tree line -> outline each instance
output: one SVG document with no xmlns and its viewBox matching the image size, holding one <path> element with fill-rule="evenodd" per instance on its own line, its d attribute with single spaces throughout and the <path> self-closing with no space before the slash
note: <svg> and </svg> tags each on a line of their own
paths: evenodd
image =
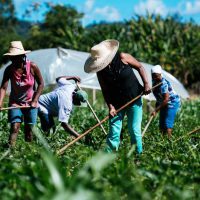
<svg viewBox="0 0 200 200">
<path fill-rule="evenodd" d="M 2 11 L 0 14 L 0 56 L 7 51 L 10 40 L 21 40 L 26 48 L 31 50 L 60 47 L 89 52 L 92 46 L 106 39 L 116 39 L 120 41 L 120 51 L 128 52 L 138 59 L 140 61 L 152 64 L 158 64 L 162 65 L 164 69 L 171 73 L 184 83 L 185 86 L 189 88 L 199 85 L 200 69 L 200 26 L 192 21 L 188 22 L 183 22 L 180 16 L 175 15 L 163 18 L 159 15 L 133 16 L 131 20 L 126 21 L 109 23 L 107 22 L 94 23 L 84 27 L 82 24 L 83 13 L 78 12 L 75 8 L 68 5 L 53 5 L 47 4 L 48 9 L 42 22 L 33 23 L 23 20 L 17 19 L 15 15 L 15 8 L 11 0 L 0 0 L 0 10 Z M 6 59 L 1 56 L 0 60 L 0 64 L 6 63 Z M 35 12 L 40 12 L 40 10 L 36 8 Z"/>
</svg>

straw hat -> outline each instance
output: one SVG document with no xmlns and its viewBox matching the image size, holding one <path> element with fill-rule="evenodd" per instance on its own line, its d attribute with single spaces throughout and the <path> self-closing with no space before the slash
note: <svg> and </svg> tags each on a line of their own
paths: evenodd
<svg viewBox="0 0 200 200">
<path fill-rule="evenodd" d="M 91 54 L 88 58 L 85 63 L 84 70 L 87 73 L 94 73 L 100 71 L 106 67 L 113 59 L 119 47 L 119 43 L 117 40 L 109 39 L 110 40 L 106 40 L 96 45 L 91 48 Z"/>
<path fill-rule="evenodd" d="M 30 52 L 30 50 L 25 51 L 24 49 L 21 41 L 13 41 L 10 43 L 9 52 L 4 54 L 4 56 L 13 56 L 22 55 Z"/>
</svg>

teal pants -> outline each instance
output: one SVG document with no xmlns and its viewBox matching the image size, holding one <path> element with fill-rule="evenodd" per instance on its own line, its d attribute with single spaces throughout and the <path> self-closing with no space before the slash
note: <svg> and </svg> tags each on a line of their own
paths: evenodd
<svg viewBox="0 0 200 200">
<path fill-rule="evenodd" d="M 142 99 L 140 98 L 132 105 L 124 109 L 117 114 L 118 115 L 114 117 L 109 119 L 109 133 L 107 137 L 107 142 L 106 151 L 108 152 L 117 151 L 119 147 L 120 141 L 120 135 L 122 127 L 122 123 L 125 115 L 126 113 L 128 120 L 128 128 L 131 139 L 131 144 L 136 144 L 137 149 L 137 153 L 142 153 L 142 136 L 141 132 L 142 112 Z"/>
</svg>

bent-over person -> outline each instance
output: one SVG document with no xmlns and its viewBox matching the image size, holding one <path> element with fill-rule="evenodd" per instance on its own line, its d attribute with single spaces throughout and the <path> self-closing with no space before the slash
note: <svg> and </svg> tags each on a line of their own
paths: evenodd
<svg viewBox="0 0 200 200">
<path fill-rule="evenodd" d="M 145 71 L 141 63 L 137 61 L 134 57 L 127 53 L 123 53 L 118 51 L 119 46 L 119 42 L 116 40 L 105 40 L 91 48 L 91 56 L 86 60 L 85 67 L 85 72 L 90 73 L 96 73 L 102 90 L 103 95 L 108 107 L 110 116 L 109 123 L 109 133 L 107 137 L 107 144 L 106 151 L 108 152 L 117 151 L 119 147 L 120 141 L 120 136 L 122 128 L 122 123 L 126 114 L 128 118 L 128 128 L 131 139 L 131 144 L 136 144 L 137 148 L 137 153 L 142 153 L 142 137 L 141 133 L 142 111 L 142 99 L 140 98 L 124 109 L 117 113 L 116 110 L 118 109 L 133 99 L 138 96 L 143 92 L 147 95 L 150 91 L 150 89 Z M 144 83 L 144 87 L 140 84 L 134 73 L 133 68 L 138 71 Z"/>
<path fill-rule="evenodd" d="M 60 122 L 65 131 L 66 131 L 75 137 L 78 137 L 79 135 L 69 124 L 68 122 L 72 111 L 73 105 L 81 105 L 82 102 L 86 102 L 87 98 L 87 94 L 85 91 L 81 90 L 76 91 L 76 84 L 75 84 L 69 81 L 72 80 L 80 82 L 80 78 L 79 77 L 71 76 L 64 76 L 56 78 L 57 84 L 57 88 L 51 92 L 46 94 L 41 95 L 39 99 L 39 115 L 41 123 L 41 127 L 43 131 L 49 134 L 52 128 L 55 132 L 55 128 L 54 117 L 57 117 L 59 122 Z"/>
</svg>

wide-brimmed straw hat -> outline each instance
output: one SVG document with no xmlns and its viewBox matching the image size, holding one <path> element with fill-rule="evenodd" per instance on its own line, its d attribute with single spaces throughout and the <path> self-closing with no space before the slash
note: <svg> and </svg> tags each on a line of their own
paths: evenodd
<svg viewBox="0 0 200 200">
<path fill-rule="evenodd" d="M 106 40 L 96 45 L 91 48 L 91 54 L 86 61 L 84 67 L 84 71 L 87 73 L 94 73 L 100 71 L 106 67 L 113 59 L 118 50 L 119 46 L 119 42 L 117 40 L 109 39 L 110 40 Z"/>
<path fill-rule="evenodd" d="M 13 41 L 10 43 L 9 52 L 4 54 L 4 56 L 14 56 L 21 55 L 31 52 L 30 50 L 24 50 L 23 46 L 21 41 Z"/>
</svg>

